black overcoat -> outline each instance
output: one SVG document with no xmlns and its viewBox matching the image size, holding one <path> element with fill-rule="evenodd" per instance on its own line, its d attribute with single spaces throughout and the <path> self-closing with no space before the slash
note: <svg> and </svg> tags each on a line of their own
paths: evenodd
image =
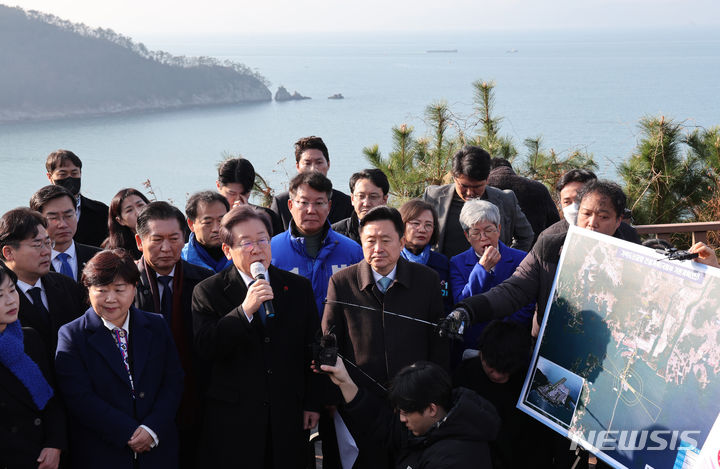
<svg viewBox="0 0 720 469">
<path fill-rule="evenodd" d="M 17 467 L 37 465 L 36 461 L 43 448 L 54 448 L 64 450 L 67 446 L 66 416 L 56 388 L 54 386 L 54 395 L 48 402 L 43 410 L 38 409 L 26 387 L 22 383 L 9 369 L 0 363 L 0 467 Z M 23 328 L 24 352 L 36 363 L 51 386 L 54 384 L 52 369 L 43 343 L 37 332 L 30 328 Z"/>
<path fill-rule="evenodd" d="M 89 199 L 81 195 L 80 210 L 80 217 L 78 221 L 76 234 L 73 239 L 78 243 L 99 247 L 108 236 L 108 221 L 109 207 L 105 204 L 99 201 Z"/>
<path fill-rule="evenodd" d="M 48 310 L 51 317 L 47 318 L 40 312 L 24 293 L 20 293 L 20 306 L 18 317 L 24 327 L 31 327 L 37 331 L 43 340 L 48 354 L 52 361 L 57 345 L 57 337 L 59 328 L 82 315 L 88 307 L 86 293 L 82 287 L 72 279 L 61 274 L 50 272 L 41 278 L 42 284 L 45 290 L 48 302 Z"/>
<path fill-rule="evenodd" d="M 200 453 L 205 467 L 263 469 L 266 453 L 272 452 L 276 469 L 304 467 L 308 434 L 303 429 L 303 410 L 317 411 L 319 407 L 321 379 L 325 377 L 310 372 L 310 346 L 319 328 L 319 319 L 310 282 L 303 277 L 269 266 L 269 275 L 274 297 L 275 318 L 267 318 L 265 326 L 256 316 L 250 323 L 240 307 L 247 293 L 247 288 L 235 265 L 231 266 L 203 281 L 195 288 L 192 305 L 196 347 L 202 358 L 211 361 L 211 375 L 206 394 L 203 430 Z"/>
</svg>

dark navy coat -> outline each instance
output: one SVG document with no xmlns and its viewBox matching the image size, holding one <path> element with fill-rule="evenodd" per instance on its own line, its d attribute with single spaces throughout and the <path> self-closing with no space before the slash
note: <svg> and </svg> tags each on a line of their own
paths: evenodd
<svg viewBox="0 0 720 469">
<path fill-rule="evenodd" d="M 136 398 L 133 399 L 129 378 L 119 350 L 112 335 L 92 308 L 88 309 L 84 315 L 62 327 L 59 332 L 56 360 L 57 383 L 66 404 L 70 429 L 71 467 L 76 468 L 133 469 L 134 455 L 127 443 L 136 429 L 144 424 L 157 434 L 160 444 L 148 452 L 137 455 L 137 467 L 159 469 L 178 467 L 178 448 L 175 418 L 183 389 L 183 373 L 170 331 L 162 316 L 131 307 L 129 348 Z"/>
</svg>

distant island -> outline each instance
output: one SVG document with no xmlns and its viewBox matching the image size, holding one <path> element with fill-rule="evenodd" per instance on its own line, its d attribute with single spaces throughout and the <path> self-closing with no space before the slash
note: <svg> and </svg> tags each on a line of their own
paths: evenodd
<svg viewBox="0 0 720 469">
<path fill-rule="evenodd" d="M 268 81 L 261 75 L 242 64 L 205 57 L 174 56 L 162 51 L 149 51 L 142 43 L 138 43 L 109 29 L 91 28 L 83 24 L 73 23 L 48 14 L 0 5 L 0 114 L 0 122 L 33 119 L 46 119 L 136 111 L 169 109 L 190 106 L 261 102 L 271 101 L 272 97 Z"/>
<path fill-rule="evenodd" d="M 291 95 L 284 86 L 280 86 L 276 92 L 275 97 L 275 101 L 280 102 L 287 101 L 300 100 L 304 100 L 311 99 L 311 97 L 304 96 L 295 91 Z"/>
</svg>

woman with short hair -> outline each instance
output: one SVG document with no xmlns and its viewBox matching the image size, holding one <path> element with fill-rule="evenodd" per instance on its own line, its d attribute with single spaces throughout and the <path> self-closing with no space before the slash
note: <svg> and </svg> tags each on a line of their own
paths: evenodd
<svg viewBox="0 0 720 469">
<path fill-rule="evenodd" d="M 487 201 L 479 199 L 472 199 L 465 202 L 459 217 L 460 223 L 466 237 L 471 246 L 468 250 L 452 257 L 450 261 L 450 281 L 455 303 L 473 295 L 484 293 L 511 276 L 527 254 L 523 251 L 509 247 L 500 241 L 501 233 L 501 217 L 498 207 Z M 529 327 L 534 313 L 535 303 L 530 303 L 507 318 L 513 321 Z M 475 349 L 481 333 L 487 323 L 479 323 L 465 332 L 465 348 Z"/>
<path fill-rule="evenodd" d="M 61 452 L 66 446 L 66 425 L 65 414 L 52 386 L 52 373 L 45 347 L 38 333 L 33 328 L 22 328 L 18 316 L 20 302 L 16 285 L 17 277 L 4 263 L 0 262 L 0 436 L 0 468 L 24 468 L 57 469 Z"/>
<path fill-rule="evenodd" d="M 168 325 L 162 316 L 133 308 L 139 272 L 130 255 L 122 249 L 99 252 L 87 263 L 83 271 L 83 283 L 88 289 L 91 306 L 84 315 L 60 328 L 56 358 L 57 381 L 69 413 L 72 468 L 178 468 L 178 446 L 175 419 L 183 389 L 183 373 Z"/>
</svg>

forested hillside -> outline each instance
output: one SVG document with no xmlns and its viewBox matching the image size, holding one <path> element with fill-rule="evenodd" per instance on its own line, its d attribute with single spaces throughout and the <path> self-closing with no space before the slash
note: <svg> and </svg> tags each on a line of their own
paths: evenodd
<svg viewBox="0 0 720 469">
<path fill-rule="evenodd" d="M 146 47 L 108 29 L 92 29 L 85 25 L 68 22 L 51 15 L 0 5 L 0 121 L 46 118 L 172 108 L 193 105 L 224 104 L 272 100 L 265 78 L 241 64 L 220 61 L 207 57 L 192 58 L 176 57 L 162 51 L 148 51 Z"/>
</svg>

